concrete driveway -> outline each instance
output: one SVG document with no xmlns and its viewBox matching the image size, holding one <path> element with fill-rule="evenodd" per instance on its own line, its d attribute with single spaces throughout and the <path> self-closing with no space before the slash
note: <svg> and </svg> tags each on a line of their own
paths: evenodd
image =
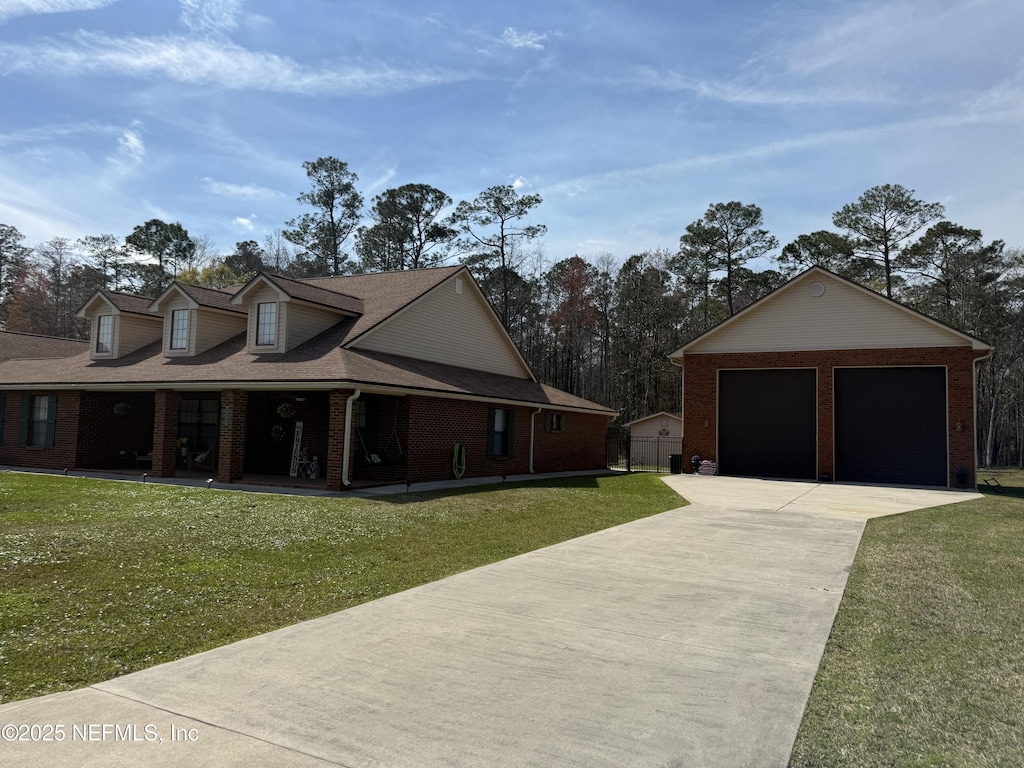
<svg viewBox="0 0 1024 768">
<path fill-rule="evenodd" d="M 785 766 L 866 519 L 881 509 L 897 511 L 963 500 L 969 494 L 681 476 L 665 480 L 696 504 L 580 538 L 252 639 L 76 691 L 0 706 L 0 763 L 15 766 L 325 766 Z M 54 734 L 63 725 L 63 742 L 31 742 Z M 11 726 L 31 740 L 10 742 Z"/>
</svg>

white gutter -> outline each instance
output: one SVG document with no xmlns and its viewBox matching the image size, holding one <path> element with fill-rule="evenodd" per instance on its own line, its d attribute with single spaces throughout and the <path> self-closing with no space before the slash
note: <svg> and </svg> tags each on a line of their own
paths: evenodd
<svg viewBox="0 0 1024 768">
<path fill-rule="evenodd" d="M 25 390 L 147 392 L 163 389 L 185 392 L 197 391 L 206 392 L 233 389 L 252 391 L 286 391 L 325 392 L 336 389 L 348 389 L 356 386 L 365 393 L 399 396 L 413 396 L 490 403 L 497 405 L 547 408 L 566 412 L 608 416 L 614 419 L 618 415 L 607 410 L 598 410 L 552 403 L 541 405 L 536 401 L 520 400 L 437 390 L 357 383 L 349 381 L 268 380 L 262 381 L 193 381 L 172 382 L 54 383 L 0 383 L 0 391 L 20 391 Z"/>
<path fill-rule="evenodd" d="M 535 424 L 535 416 L 541 413 L 543 409 L 539 406 L 531 415 L 530 447 L 529 456 L 529 473 L 534 474 L 534 446 Z"/>
<path fill-rule="evenodd" d="M 685 440 L 685 367 L 683 361 L 670 357 L 670 363 L 680 369 L 680 375 L 681 379 L 680 388 L 681 395 L 680 406 L 680 427 L 681 437 Z"/>
<path fill-rule="evenodd" d="M 356 389 L 351 396 L 347 397 L 345 413 L 345 425 L 343 451 L 342 483 L 346 487 L 350 486 L 351 482 L 349 478 L 350 454 L 352 415 L 352 409 L 354 401 L 360 397 L 361 389 Z"/>
<path fill-rule="evenodd" d="M 973 413 L 973 445 L 975 457 L 974 462 L 974 473 L 975 485 L 978 485 L 979 456 L 978 437 L 979 414 L 977 406 L 978 372 L 979 374 L 978 364 L 992 358 L 994 352 L 991 348 L 987 354 L 974 360 L 972 365 Z"/>
</svg>

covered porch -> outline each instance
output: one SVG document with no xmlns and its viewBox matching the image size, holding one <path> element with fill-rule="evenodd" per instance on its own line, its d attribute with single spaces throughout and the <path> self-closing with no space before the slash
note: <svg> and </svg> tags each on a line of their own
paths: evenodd
<svg viewBox="0 0 1024 768">
<path fill-rule="evenodd" d="M 407 477 L 408 397 L 363 393 L 353 399 L 353 390 L 226 390 L 200 393 L 162 390 L 156 392 L 153 422 L 153 475 L 159 477 L 206 477 L 225 484 L 243 482 L 270 486 L 319 488 L 329 490 L 404 482 Z"/>
</svg>

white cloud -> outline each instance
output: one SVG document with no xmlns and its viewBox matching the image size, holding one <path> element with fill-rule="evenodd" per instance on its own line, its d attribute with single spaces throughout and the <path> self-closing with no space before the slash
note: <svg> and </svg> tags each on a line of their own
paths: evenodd
<svg viewBox="0 0 1024 768">
<path fill-rule="evenodd" d="M 788 89 L 775 86 L 761 86 L 721 80 L 710 80 L 694 79 L 674 72 L 662 73 L 647 67 L 640 67 L 629 77 L 624 78 L 623 83 L 631 87 L 674 92 L 690 92 L 702 98 L 734 104 L 770 106 L 787 106 L 853 103 L 857 104 L 890 103 L 895 100 L 887 93 L 884 85 L 877 83 L 871 88 L 835 87 L 829 86 L 807 89 Z"/>
<path fill-rule="evenodd" d="M 525 48 L 539 50 L 545 49 L 543 44 L 552 34 L 547 32 L 525 31 L 521 32 L 512 27 L 507 27 L 503 33 L 501 39 L 504 44 L 514 49 Z"/>
<path fill-rule="evenodd" d="M 904 121 L 863 128 L 826 131 L 760 144 L 755 144 L 724 152 L 699 154 L 652 165 L 621 169 L 564 180 L 542 190 L 545 196 L 554 193 L 570 195 L 580 187 L 617 184 L 630 179 L 650 180 L 664 178 L 681 172 L 717 166 L 729 166 L 733 164 L 794 153 L 807 149 L 847 144 L 876 143 L 885 137 L 902 136 L 911 139 L 941 130 L 982 123 L 997 124 L 1019 124 L 1024 121 L 1024 116 L 1017 112 L 1007 112 L 978 115 L 967 112 Z"/>
<path fill-rule="evenodd" d="M 268 188 L 250 184 L 240 184 L 217 181 L 206 176 L 202 181 L 205 190 L 213 194 L 226 197 L 257 200 L 264 200 L 282 196 L 281 192 Z"/>
<path fill-rule="evenodd" d="M 521 176 L 517 176 L 512 182 L 511 184 L 514 190 L 518 191 L 528 186 L 527 180 Z"/>
<path fill-rule="evenodd" d="M 367 188 L 368 193 L 382 187 L 395 177 L 396 173 L 396 169 L 392 167 L 393 168 L 388 168 L 376 179 L 369 184 Z"/>
<path fill-rule="evenodd" d="M 118 139 L 119 145 L 118 161 L 126 160 L 134 164 L 140 163 L 146 154 L 146 148 L 143 140 L 137 131 L 130 129 L 126 129 Z"/>
<path fill-rule="evenodd" d="M 121 0 L 1 0 L 0 5 L 0 23 L 19 16 L 96 10 L 113 4 Z"/>
<path fill-rule="evenodd" d="M 451 72 L 398 70 L 385 66 L 374 68 L 353 65 L 315 70 L 306 69 L 288 57 L 248 50 L 229 42 L 171 36 L 148 38 L 114 38 L 101 34 L 82 31 L 68 38 L 44 40 L 33 44 L 9 45 L 0 49 L 0 68 L 8 74 L 51 75 L 68 77 L 92 74 L 119 75 L 143 79 L 165 78 L 182 83 L 233 89 L 305 94 L 372 94 L 396 92 L 467 79 L 471 76 Z"/>
<path fill-rule="evenodd" d="M 240 0 L 181 0 L 181 22 L 193 32 L 218 34 L 228 32 L 236 28 L 238 24 L 237 18 L 241 5 Z"/>
<path fill-rule="evenodd" d="M 241 230 L 247 232 L 255 230 L 255 226 L 250 218 L 242 217 L 235 217 L 232 222 Z"/>
</svg>

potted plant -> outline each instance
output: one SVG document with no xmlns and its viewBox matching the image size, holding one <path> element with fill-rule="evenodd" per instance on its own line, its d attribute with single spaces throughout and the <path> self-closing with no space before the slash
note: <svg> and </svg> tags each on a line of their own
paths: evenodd
<svg viewBox="0 0 1024 768">
<path fill-rule="evenodd" d="M 968 469 L 964 466 L 960 466 L 955 470 L 956 479 L 958 486 L 963 486 L 967 484 L 968 473 Z"/>
<path fill-rule="evenodd" d="M 186 457 L 188 454 L 188 437 L 180 437 L 176 440 L 179 447 L 181 456 Z"/>
</svg>

